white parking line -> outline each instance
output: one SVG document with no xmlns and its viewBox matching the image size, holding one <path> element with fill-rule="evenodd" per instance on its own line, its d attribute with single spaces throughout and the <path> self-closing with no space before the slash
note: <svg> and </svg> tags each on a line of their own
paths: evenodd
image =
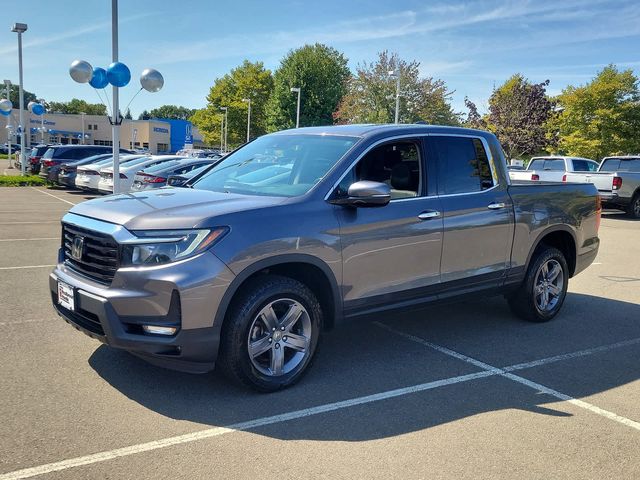
<svg viewBox="0 0 640 480">
<path fill-rule="evenodd" d="M 19 269 L 40 268 L 54 267 L 57 265 L 53 264 L 50 264 L 46 265 L 38 265 L 24 266 L 4 267 L 0 267 L 0 270 L 8 270 Z"/>
<path fill-rule="evenodd" d="M 33 319 L 31 320 L 25 320 L 13 322 L 0 322 L 0 326 L 4 326 L 19 325 L 31 323 L 46 322 L 51 320 L 49 319 Z"/>
<path fill-rule="evenodd" d="M 219 436 L 229 433 L 246 430 L 316 415 L 355 406 L 379 401 L 433 389 L 440 387 L 491 376 L 492 372 L 483 371 L 475 373 L 421 384 L 370 395 L 332 403 L 234 424 L 224 427 L 216 427 L 196 432 L 130 446 L 76 458 L 11 472 L 0 474 L 0 480 L 17 480 L 54 472 L 84 465 L 92 464 L 121 457 Z"/>
<path fill-rule="evenodd" d="M 75 203 L 65 200 L 50 193 L 36 188 L 34 187 L 29 187 L 32 188 L 34 190 L 39 192 L 50 196 L 68 204 L 72 205 L 76 205 Z"/>
<path fill-rule="evenodd" d="M 640 343 L 640 338 L 552 357 L 502 368 L 494 367 L 444 347 L 432 343 L 415 336 L 398 331 L 378 322 L 373 322 L 386 330 L 435 349 L 441 352 L 483 368 L 480 372 L 444 379 L 337 402 L 234 424 L 223 427 L 215 427 L 200 431 L 88 455 L 0 474 L 0 480 L 17 480 L 91 464 L 163 448 L 211 438 L 238 431 L 243 431 L 347 408 L 411 394 L 446 386 L 499 375 L 508 378 L 602 416 L 639 430 L 638 423 L 523 378 L 508 372 L 582 356 Z"/>
<path fill-rule="evenodd" d="M 0 242 L 24 241 L 35 241 L 56 240 L 60 240 L 60 237 L 42 237 L 38 238 L 26 238 L 6 239 L 0 239 Z"/>
<path fill-rule="evenodd" d="M 373 322 L 377 325 L 386 330 L 436 350 L 450 356 L 466 362 L 490 372 L 524 385 L 536 390 L 572 404 L 596 414 L 630 427 L 640 431 L 640 423 L 601 408 L 584 401 L 576 399 L 570 396 L 550 388 L 546 386 L 508 372 L 515 368 L 511 367 L 499 368 L 478 360 L 445 347 L 427 341 L 421 338 L 395 329 L 379 322 Z M 544 364 L 544 360 L 539 360 L 536 362 L 529 362 L 534 366 Z M 558 356 L 554 357 L 550 357 L 549 361 L 557 361 Z M 603 350 L 592 349 L 593 353 Z M 530 367 L 523 367 L 520 363 L 519 369 Z M 574 358 L 570 356 L 566 358 Z"/>
<path fill-rule="evenodd" d="M 0 222 L 0 225 L 17 225 L 38 224 L 45 224 L 60 223 L 60 220 L 54 220 L 50 221 L 35 221 L 15 222 Z"/>
</svg>

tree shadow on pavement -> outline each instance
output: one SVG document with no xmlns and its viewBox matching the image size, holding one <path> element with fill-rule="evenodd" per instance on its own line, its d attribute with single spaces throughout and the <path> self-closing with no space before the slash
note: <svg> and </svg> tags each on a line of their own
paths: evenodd
<svg viewBox="0 0 640 480">
<path fill-rule="evenodd" d="M 544 324 L 525 323 L 513 316 L 502 298 L 490 298 L 480 302 L 451 304 L 353 321 L 337 328 L 324 337 L 313 367 L 299 384 L 287 390 L 271 394 L 260 394 L 234 386 L 217 373 L 191 375 L 154 367 L 125 352 L 101 345 L 90 358 L 88 363 L 105 381 L 135 402 L 164 416 L 212 426 L 224 426 L 409 386 L 479 372 L 479 368 L 436 351 L 378 326 L 375 322 L 449 348 L 495 366 L 502 367 L 632 339 L 640 338 L 640 307 L 636 304 L 569 292 L 563 311 L 554 321 Z M 384 438 L 424 429 L 486 412 L 514 409 L 558 417 L 571 416 L 564 409 L 545 405 L 559 400 L 502 377 L 495 375 L 338 410 L 325 414 L 253 429 L 255 433 L 281 439 L 299 439 L 357 441 Z M 637 359 L 640 343 L 596 354 L 600 366 L 583 372 L 576 360 L 555 364 L 554 375 L 536 380 L 552 388 L 560 381 L 566 394 L 579 397 L 606 391 L 640 379 L 640 363 L 629 359 Z M 544 368 L 514 372 L 526 377 Z"/>
</svg>

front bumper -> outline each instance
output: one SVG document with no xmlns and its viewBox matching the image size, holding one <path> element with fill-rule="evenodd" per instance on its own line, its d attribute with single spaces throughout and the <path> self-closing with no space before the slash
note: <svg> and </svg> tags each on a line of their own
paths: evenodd
<svg viewBox="0 0 640 480">
<path fill-rule="evenodd" d="M 212 370 L 217 356 L 221 325 L 214 325 L 214 318 L 223 295 L 234 276 L 230 270 L 209 251 L 192 258 L 163 266 L 144 268 L 122 268 L 117 271 L 111 284 L 107 286 L 89 279 L 75 272 L 61 261 L 50 275 L 49 282 L 53 305 L 57 312 L 65 321 L 84 333 L 110 346 L 126 350 L 156 365 L 193 373 L 202 373 Z M 73 312 L 58 304 L 58 280 L 74 287 L 75 308 Z M 145 325 L 177 326 L 178 332 L 172 336 L 145 334 L 141 327 Z"/>
</svg>

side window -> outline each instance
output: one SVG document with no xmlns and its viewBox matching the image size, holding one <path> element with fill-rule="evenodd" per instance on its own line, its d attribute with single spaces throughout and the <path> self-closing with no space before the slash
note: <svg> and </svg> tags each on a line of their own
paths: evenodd
<svg viewBox="0 0 640 480">
<path fill-rule="evenodd" d="M 640 171 L 640 159 L 632 159 L 630 160 L 625 160 L 620 162 L 620 164 L 619 171 L 632 172 L 636 173 Z"/>
<path fill-rule="evenodd" d="M 478 192 L 495 186 L 487 154 L 483 144 L 480 139 L 464 137 L 435 137 L 430 137 L 438 158 L 438 181 L 440 194 L 452 194 Z"/>
<path fill-rule="evenodd" d="M 585 160 L 574 160 L 576 159 L 572 160 L 573 170 L 575 172 L 584 172 L 593 171 L 590 165 L 592 163 Z"/>
<path fill-rule="evenodd" d="M 619 159 L 615 158 L 611 158 L 609 159 L 605 159 L 602 164 L 599 170 L 605 172 L 614 172 L 619 169 L 621 163 Z"/>
<path fill-rule="evenodd" d="M 544 170 L 549 171 L 565 171 L 565 161 L 562 159 L 554 159 L 550 160 L 546 160 L 544 166 Z"/>
<path fill-rule="evenodd" d="M 391 199 L 413 198 L 421 195 L 421 185 L 422 173 L 420 156 L 418 144 L 412 140 L 385 144 L 377 147 L 368 152 L 344 178 L 339 184 L 337 194 L 342 196 L 347 194 L 348 187 L 356 181 L 367 180 L 385 183 L 389 185 L 391 192 Z"/>
</svg>

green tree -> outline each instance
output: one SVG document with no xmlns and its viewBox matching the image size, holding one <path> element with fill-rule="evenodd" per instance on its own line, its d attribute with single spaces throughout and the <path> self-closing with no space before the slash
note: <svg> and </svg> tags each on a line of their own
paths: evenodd
<svg viewBox="0 0 640 480">
<path fill-rule="evenodd" d="M 153 109 L 149 112 L 145 111 L 142 113 L 145 114 L 150 118 L 173 119 L 183 120 L 187 120 L 194 114 L 196 110 L 187 108 L 188 107 L 173 105 L 164 105 Z"/>
<path fill-rule="evenodd" d="M 638 79 L 631 70 L 619 71 L 615 66 L 611 65 L 602 70 L 591 82 L 579 87 L 569 86 L 556 99 L 561 111 L 549 124 L 549 137 L 557 136 L 559 150 L 564 153 L 598 159 L 611 154 L 636 153 L 640 151 L 640 96 Z"/>
<path fill-rule="evenodd" d="M 245 60 L 242 64 L 223 77 L 216 79 L 207 97 L 207 106 L 203 109 L 197 110 L 191 117 L 191 121 L 196 125 L 208 144 L 213 145 L 220 143 L 222 120 L 224 112 L 219 109 L 228 106 L 228 146 L 235 146 L 246 142 L 248 103 L 244 99 L 251 99 L 251 138 L 266 134 L 266 119 L 265 110 L 267 102 L 273 90 L 273 78 L 270 70 L 266 70 L 262 62 L 253 63 Z"/>
<path fill-rule="evenodd" d="M 346 91 L 346 84 L 350 74 L 345 56 L 331 47 L 317 43 L 313 45 L 306 45 L 296 50 L 290 51 L 282 60 L 279 67 L 274 74 L 274 90 L 267 107 L 267 129 L 273 131 L 295 127 L 297 102 L 297 94 L 290 91 L 293 86 L 301 89 L 300 126 L 329 125 L 333 123 L 333 114 Z"/>
<path fill-rule="evenodd" d="M 452 110 L 450 103 L 451 93 L 447 89 L 443 80 L 419 77 L 419 62 L 414 61 L 408 62 L 401 59 L 395 54 L 384 51 L 379 53 L 377 61 L 358 65 L 355 76 L 350 77 L 348 81 L 348 93 L 342 98 L 338 110 L 333 114 L 337 123 L 393 123 L 395 115 L 396 80 L 389 75 L 389 71 L 400 71 L 401 98 L 399 123 L 413 123 L 417 121 L 443 125 L 460 125 L 459 115 Z"/>
<path fill-rule="evenodd" d="M 92 104 L 80 99 L 74 98 L 68 102 L 47 102 L 47 110 L 51 113 L 76 114 L 85 113 L 91 115 L 107 115 L 106 105 L 100 104 Z"/>
<path fill-rule="evenodd" d="M 533 84 L 519 74 L 515 74 L 502 85 L 494 91 L 489 100 L 488 128 L 496 134 L 509 158 L 518 158 L 537 153 L 553 145 L 553 139 L 547 136 L 547 123 L 552 117 L 554 110 L 554 102 L 547 97 L 546 91 L 549 81 Z"/>
<path fill-rule="evenodd" d="M 14 109 L 19 109 L 19 86 L 11 84 L 9 92 L 9 99 L 12 103 Z M 23 89 L 24 103 L 25 110 L 29 102 L 33 101 L 37 101 L 37 97 L 34 93 L 24 90 Z M 0 89 L 0 97 L 5 98 L 5 87 L 3 85 Z"/>
</svg>

